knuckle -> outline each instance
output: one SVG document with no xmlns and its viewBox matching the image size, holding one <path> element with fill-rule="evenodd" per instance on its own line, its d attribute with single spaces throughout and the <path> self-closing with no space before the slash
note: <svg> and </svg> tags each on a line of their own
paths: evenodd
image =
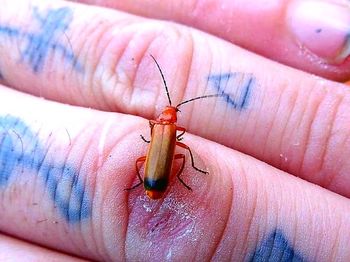
<svg viewBox="0 0 350 262">
<path fill-rule="evenodd" d="M 183 89 L 186 85 L 189 72 L 186 66 L 183 70 L 183 65 L 178 66 L 179 58 L 186 59 L 188 51 L 192 52 L 192 42 L 190 34 L 186 31 L 171 23 L 160 23 L 146 20 L 148 21 L 132 22 L 127 25 L 124 23 L 117 23 L 96 29 L 101 33 L 93 33 L 98 39 L 89 43 L 94 48 L 89 48 L 92 55 L 93 66 L 87 72 L 90 77 L 84 78 L 96 99 L 97 103 L 104 105 L 108 105 L 109 109 L 116 110 L 119 108 L 125 108 L 129 111 L 153 114 L 155 102 L 162 87 L 160 78 L 149 55 L 153 55 L 165 53 L 169 59 L 166 62 L 162 61 L 162 67 L 168 67 L 171 63 L 176 63 L 176 67 L 182 70 L 175 70 L 176 74 L 166 77 L 172 86 L 179 86 Z M 175 85 L 171 84 L 176 81 L 181 83 Z M 186 65 L 191 62 L 186 60 Z"/>
</svg>

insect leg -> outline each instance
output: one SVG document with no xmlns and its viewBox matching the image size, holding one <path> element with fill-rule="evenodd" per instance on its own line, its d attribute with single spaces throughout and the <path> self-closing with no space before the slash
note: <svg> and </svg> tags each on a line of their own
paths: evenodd
<svg viewBox="0 0 350 262">
<path fill-rule="evenodd" d="M 189 190 L 192 190 L 190 186 L 189 186 L 182 180 L 180 176 L 184 168 L 185 162 L 185 155 L 183 154 L 176 154 L 175 157 L 175 159 L 182 159 L 182 163 L 180 168 L 177 174 L 177 177 L 182 184 Z"/>
<path fill-rule="evenodd" d="M 145 139 L 145 137 L 141 134 L 140 136 L 143 141 L 147 143 L 150 143 L 150 140 Z"/>
<path fill-rule="evenodd" d="M 146 158 L 146 156 L 141 156 L 143 157 L 138 158 L 135 163 L 137 174 L 138 177 L 140 181 L 135 185 L 130 188 L 127 188 L 124 190 L 128 191 L 134 189 L 139 186 L 143 183 L 143 180 L 140 174 L 139 169 L 138 163 L 140 163 L 141 161 L 141 163 L 145 162 Z"/>
<path fill-rule="evenodd" d="M 192 167 L 196 170 L 202 173 L 207 174 L 208 174 L 208 172 L 200 169 L 195 166 L 194 161 L 193 155 L 190 148 L 185 144 L 180 142 L 176 142 L 176 145 L 188 150 L 190 154 Z"/>
<path fill-rule="evenodd" d="M 186 131 L 186 129 L 182 127 L 177 127 L 176 130 L 182 132 L 180 134 L 176 136 L 176 138 L 179 142 L 180 141 L 184 138 L 182 137 Z"/>
<path fill-rule="evenodd" d="M 149 120 L 149 125 L 151 129 L 152 130 L 155 124 L 159 123 L 158 122 L 154 120 Z"/>
</svg>

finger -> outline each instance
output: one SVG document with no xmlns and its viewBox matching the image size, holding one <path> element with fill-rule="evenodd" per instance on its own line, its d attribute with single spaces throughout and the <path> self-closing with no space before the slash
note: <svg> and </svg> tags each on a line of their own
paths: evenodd
<svg viewBox="0 0 350 262">
<path fill-rule="evenodd" d="M 348 245 L 350 240 L 346 230 L 350 225 L 350 207 L 349 200 L 301 180 L 287 175 L 254 159 L 198 137 L 187 135 L 188 145 L 193 149 L 197 165 L 207 167 L 208 175 L 197 172 L 187 162 L 182 178 L 193 190 L 189 191 L 173 176 L 163 199 L 149 200 L 141 187 L 131 191 L 122 190 L 137 182 L 135 160 L 147 150 L 139 137 L 139 132 L 146 132 L 147 121 L 139 118 L 66 106 L 22 95 L 12 91 L 1 89 L 2 132 L 1 159 L 1 211 L 0 230 L 48 246 L 92 259 L 108 261 L 135 261 L 160 259 L 203 261 L 212 258 L 219 261 L 253 259 L 284 258 L 301 260 L 348 260 L 350 256 Z M 71 140 L 67 139 L 67 133 L 58 131 L 67 128 Z M 21 103 L 21 107 L 15 106 L 13 100 Z"/>
<path fill-rule="evenodd" d="M 81 259 L 70 256 L 60 253 L 41 247 L 4 235 L 0 235 L 0 261 L 31 261 L 42 262 L 46 261 L 61 262 L 59 261 L 66 262 L 81 262 L 86 260 Z"/>
<path fill-rule="evenodd" d="M 39 99 L 0 87 L 0 214 L 0 231 L 32 242 L 82 257 L 100 261 L 119 261 L 115 258 L 125 257 L 124 245 L 128 213 L 125 188 L 131 185 L 133 179 L 134 165 L 129 166 L 125 158 L 135 159 L 132 154 L 137 152 L 141 155 L 140 149 L 133 152 L 123 146 L 123 136 L 133 143 L 137 135 L 127 138 L 132 129 L 140 125 L 140 119 L 135 117 L 128 118 L 110 113 L 103 113 L 86 109 L 69 107 Z"/>
<path fill-rule="evenodd" d="M 158 220 L 156 211 L 159 207 L 160 202 L 148 200 L 141 188 L 130 191 L 124 191 L 136 183 L 135 160 L 146 152 L 146 144 L 139 139 L 139 134 L 149 132 L 147 121 L 140 118 L 65 106 L 31 97 L 1 87 L 0 120 L 0 210 L 1 215 L 0 230 L 9 234 L 68 253 L 101 261 L 118 261 L 135 256 L 133 248 L 138 252 L 137 257 L 142 252 L 140 243 L 132 243 L 134 225 L 149 230 L 150 235 L 159 233 L 159 228 L 171 222 L 176 228 L 164 233 L 166 238 L 170 234 L 180 236 L 195 223 L 195 215 L 198 219 L 209 210 L 217 214 L 217 218 L 224 222 L 224 214 L 219 211 L 225 206 L 201 203 L 202 207 L 196 210 L 196 206 L 207 190 L 210 182 L 213 178 L 196 173 L 195 180 L 188 178 L 190 168 L 186 167 L 182 177 L 187 182 L 197 191 L 194 195 L 174 178 L 171 183 L 176 189 L 169 189 L 169 200 L 166 204 L 166 210 L 158 210 L 163 214 L 168 213 L 169 222 Z M 147 224 L 138 224 L 133 215 L 135 210 L 140 208 L 138 200 L 143 202 L 146 209 L 154 210 L 146 216 L 149 220 Z M 210 194 L 221 191 L 227 178 L 223 177 L 216 182 L 217 189 L 210 190 Z M 194 150 L 197 165 L 204 164 Z M 192 244 L 184 249 L 193 250 L 196 244 Z M 192 204 L 192 199 L 197 195 L 198 201 Z M 174 245 L 182 246 L 180 238 Z M 150 255 L 156 250 L 149 248 Z M 222 199 L 227 199 L 228 195 L 224 195 Z M 184 212 L 188 212 L 187 219 Z M 189 203 L 185 199 L 191 199 Z"/>
<path fill-rule="evenodd" d="M 47 51 L 38 56 L 37 51 L 29 52 L 38 62 L 49 54 L 55 58 L 39 64 L 42 71 L 34 71 L 31 60 L 19 62 L 16 52 L 10 52 L 16 44 L 31 34 L 32 30 L 20 29 L 21 38 L 11 33 L 4 33 L 7 40 L 3 49 L 5 57 L 14 56 L 2 70 L 4 81 L 18 89 L 63 102 L 106 110 L 137 114 L 153 120 L 168 103 L 161 78 L 153 61 L 148 54 L 153 54 L 163 69 L 174 105 L 186 99 L 205 94 L 224 93 L 224 98 L 202 100 L 182 107 L 178 123 L 192 132 L 251 155 L 278 168 L 344 195 L 350 197 L 350 185 L 348 157 L 350 153 L 347 139 L 349 132 L 349 93 L 346 86 L 322 79 L 285 67 L 249 53 L 217 39 L 193 30 L 167 23 L 161 23 L 130 16 L 119 12 L 93 7 L 57 2 L 51 3 L 49 7 L 47 2 L 28 2 L 29 7 L 20 9 L 27 14 L 18 17 L 32 17 L 24 22 L 32 24 L 39 36 L 38 45 Z M 50 41 L 41 39 L 46 28 L 38 30 L 38 16 L 45 16 L 45 23 L 56 28 Z M 97 26 L 97 33 L 87 33 L 84 47 L 79 46 L 83 28 L 90 32 L 87 26 Z M 51 46 L 58 46 L 64 39 L 69 39 L 71 45 L 62 54 L 62 47 L 53 52 Z M 6 24 L 6 32 L 15 32 L 20 26 L 10 20 Z M 72 61 L 64 57 L 68 50 L 80 50 L 79 55 L 74 53 Z M 77 64 L 83 65 L 83 72 L 76 69 Z M 24 50 L 32 48 L 24 41 Z"/>
<path fill-rule="evenodd" d="M 241 0 L 233 2 L 229 0 L 214 1 L 210 0 L 192 1 L 131 1 L 95 0 L 80 0 L 79 2 L 111 7 L 148 17 L 174 21 L 198 28 L 215 35 L 279 62 L 328 78 L 340 81 L 350 78 L 350 41 L 349 37 L 350 25 L 350 7 L 346 1 L 311 1 L 294 0 L 286 1 L 272 0 L 261 2 Z"/>
</svg>

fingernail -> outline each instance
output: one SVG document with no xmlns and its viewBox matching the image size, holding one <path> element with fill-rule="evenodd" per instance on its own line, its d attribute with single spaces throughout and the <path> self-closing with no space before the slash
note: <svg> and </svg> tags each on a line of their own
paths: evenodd
<svg viewBox="0 0 350 262">
<path fill-rule="evenodd" d="M 297 0 L 291 2 L 291 4 L 287 11 L 287 23 L 291 32 L 297 43 L 302 48 L 306 49 L 310 52 L 319 57 L 326 60 L 331 63 L 343 63 L 350 55 L 350 4 L 348 3 L 340 4 L 332 2 L 309 0 Z"/>
</svg>

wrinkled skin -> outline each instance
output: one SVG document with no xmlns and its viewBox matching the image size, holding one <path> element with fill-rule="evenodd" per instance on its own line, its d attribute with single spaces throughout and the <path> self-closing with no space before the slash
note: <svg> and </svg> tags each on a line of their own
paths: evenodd
<svg viewBox="0 0 350 262">
<path fill-rule="evenodd" d="M 1 0 L 0 16 L 0 260 L 28 258 L 33 261 L 166 261 L 222 261 L 269 260 L 350 261 L 350 199 L 350 95 L 349 86 L 340 82 L 349 81 L 350 73 L 349 58 L 344 53 L 347 47 L 346 35 L 326 24 L 315 28 L 315 37 L 306 43 L 294 39 L 304 33 L 294 29 L 306 17 L 292 19 L 304 4 L 297 1 L 264 1 L 264 8 L 254 1 L 86 1 L 79 2 Z M 223 96 L 189 103 L 181 107 L 177 123 L 188 131 L 183 135 L 184 142 L 192 149 L 196 166 L 209 172 L 205 175 L 193 169 L 188 152 L 178 147 L 175 153 L 186 154 L 186 164 L 181 177 L 193 190 L 186 189 L 175 176 L 182 162 L 174 161 L 168 188 L 163 197 L 157 200 L 148 199 L 142 187 L 129 191 L 124 190 L 138 182 L 135 166 L 136 159 L 147 153 L 147 144 L 140 139 L 140 134 L 150 140 L 149 120 L 157 117 L 168 103 L 162 80 L 150 54 L 156 58 L 163 70 L 174 105 L 188 98 L 220 92 Z M 349 4 L 345 1 L 314 13 L 339 11 L 336 20 L 346 23 Z M 325 42 L 324 32 L 331 34 L 338 41 Z M 262 54 L 265 58 L 245 49 Z"/>
</svg>

